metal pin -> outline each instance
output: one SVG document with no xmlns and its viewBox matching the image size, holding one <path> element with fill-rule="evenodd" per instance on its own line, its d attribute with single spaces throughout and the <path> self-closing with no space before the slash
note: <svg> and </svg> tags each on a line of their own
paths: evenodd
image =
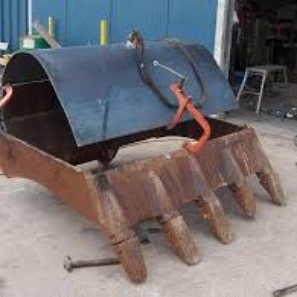
<svg viewBox="0 0 297 297">
<path fill-rule="evenodd" d="M 292 286 L 291 286 L 278 290 L 274 291 L 273 293 L 273 297 L 279 297 L 287 295 L 291 293 L 293 293 L 297 291 L 297 284 Z"/>
<path fill-rule="evenodd" d="M 119 265 L 120 263 L 120 261 L 116 258 L 111 258 L 94 260 L 90 260 L 86 261 L 86 260 L 73 261 L 70 256 L 67 256 L 64 261 L 64 267 L 68 272 L 72 272 L 74 269 L 90 267 L 108 266 L 115 265 Z"/>
<path fill-rule="evenodd" d="M 158 62 L 159 61 L 154 61 L 153 64 L 154 67 L 159 67 L 170 72 L 175 75 L 181 78 L 182 79 L 187 80 L 188 78 L 184 75 L 182 75 L 182 74 L 167 66 Z"/>
</svg>

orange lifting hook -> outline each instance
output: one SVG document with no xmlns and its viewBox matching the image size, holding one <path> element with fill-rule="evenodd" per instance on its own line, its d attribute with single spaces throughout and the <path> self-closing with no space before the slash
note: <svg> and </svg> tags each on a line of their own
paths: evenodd
<svg viewBox="0 0 297 297">
<path fill-rule="evenodd" d="M 182 83 L 175 83 L 170 86 L 171 91 L 174 93 L 177 98 L 179 104 L 179 108 L 171 124 L 168 128 L 173 129 L 180 121 L 186 109 L 196 121 L 203 129 L 203 135 L 196 141 L 190 142 L 186 142 L 184 146 L 186 150 L 187 150 L 191 153 L 197 154 L 205 144 L 209 138 L 211 134 L 211 129 L 209 124 L 205 118 L 193 104 L 190 97 L 187 96 L 184 92 Z"/>
<path fill-rule="evenodd" d="M 0 101 L 0 110 L 2 110 L 10 100 L 12 97 L 13 93 L 13 89 L 11 85 L 7 85 L 3 87 L 2 90 L 5 94 L 3 98 Z"/>
</svg>

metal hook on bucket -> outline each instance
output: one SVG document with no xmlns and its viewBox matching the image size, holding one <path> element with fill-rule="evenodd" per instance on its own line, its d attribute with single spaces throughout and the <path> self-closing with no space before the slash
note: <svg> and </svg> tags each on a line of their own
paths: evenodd
<svg viewBox="0 0 297 297">
<path fill-rule="evenodd" d="M 183 89 L 183 85 L 180 83 L 173 83 L 170 88 L 175 95 L 178 101 L 179 107 L 177 112 L 171 124 L 168 128 L 173 129 L 180 121 L 186 111 L 188 111 L 190 114 L 199 125 L 202 128 L 203 132 L 202 136 L 196 141 L 190 142 L 186 142 L 184 146 L 190 153 L 198 154 L 207 141 L 211 135 L 211 128 L 208 122 L 191 101 L 191 97 L 188 97 L 185 93 Z"/>
<path fill-rule="evenodd" d="M 7 85 L 3 87 L 2 88 L 2 93 L 3 91 L 5 95 L 4 96 L 0 101 L 0 110 L 2 110 L 10 100 L 12 98 L 13 92 L 13 87 L 11 85 Z"/>
</svg>

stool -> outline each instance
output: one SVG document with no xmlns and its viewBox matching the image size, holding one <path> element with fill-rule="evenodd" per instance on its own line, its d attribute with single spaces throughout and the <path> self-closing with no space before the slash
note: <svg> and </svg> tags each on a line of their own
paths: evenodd
<svg viewBox="0 0 297 297">
<path fill-rule="evenodd" d="M 286 66 L 278 65 L 263 65 L 259 66 L 255 66 L 246 68 L 244 77 L 236 99 L 239 101 L 244 93 L 248 93 L 250 94 L 257 95 L 258 97 L 258 101 L 256 111 L 257 115 L 260 111 L 262 102 L 264 94 L 264 90 L 265 86 L 268 76 L 272 74 L 273 73 L 282 73 L 283 77 L 283 82 L 287 87 L 288 83 L 287 68 Z M 245 87 L 246 87 L 247 81 L 250 76 L 258 76 L 262 77 L 261 85 L 260 88 L 259 92 L 250 92 L 244 91 Z"/>
</svg>

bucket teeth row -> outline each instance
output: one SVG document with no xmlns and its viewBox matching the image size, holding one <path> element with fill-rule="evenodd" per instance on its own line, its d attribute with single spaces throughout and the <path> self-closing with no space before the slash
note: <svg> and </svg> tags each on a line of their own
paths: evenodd
<svg viewBox="0 0 297 297">
<path fill-rule="evenodd" d="M 138 212 L 134 213 L 132 217 L 128 215 L 132 225 L 144 219 L 152 218 L 158 221 L 161 227 L 161 232 L 174 251 L 186 264 L 193 265 L 200 261 L 198 250 L 182 216 L 179 211 L 184 203 L 195 202 L 199 214 L 208 224 L 212 232 L 222 243 L 227 244 L 231 243 L 235 237 L 228 217 L 225 212 L 219 199 L 215 193 L 219 188 L 227 187 L 245 216 L 249 218 L 254 218 L 256 214 L 256 200 L 246 181 L 246 176 L 250 174 L 255 173 L 275 204 L 283 204 L 285 200 L 278 177 L 273 171 L 260 146 L 256 144 L 258 157 L 262 162 L 250 162 L 251 155 L 241 144 L 240 147 L 242 155 L 239 159 L 238 151 L 234 151 L 234 147 L 226 146 L 222 149 L 213 148 L 208 151 L 203 151 L 197 157 L 184 151 L 179 151 L 172 154 L 171 158 L 159 158 L 152 161 L 129 165 L 119 171 L 114 170 L 107 174 L 110 184 L 120 196 L 119 199 L 124 207 L 128 205 L 125 196 L 133 200 L 133 193 L 137 192 L 138 203 L 147 209 L 147 213 L 142 209 L 142 218 L 137 216 Z M 121 195 L 123 188 L 126 195 Z M 131 209 L 126 212 L 131 214 Z"/>
<path fill-rule="evenodd" d="M 219 188 L 227 187 L 246 217 L 255 217 L 256 207 L 255 199 L 246 182 L 246 177 L 252 174 L 256 174 L 273 202 L 278 205 L 284 204 L 285 200 L 278 175 L 273 170 L 259 143 L 257 137 L 252 129 L 245 130 L 211 141 L 195 156 L 182 149 L 173 153 L 169 156 L 162 156 L 139 161 L 95 173 L 91 172 L 78 170 L 74 167 L 6 134 L 0 132 L 0 164 L 3 171 L 6 175 L 12 177 L 16 176 L 29 178 L 49 188 L 65 202 L 94 222 L 103 230 L 108 238 L 113 249 L 130 279 L 134 282 L 143 282 L 146 277 L 146 267 L 138 235 L 133 231 L 140 222 L 147 220 L 155 220 L 160 226 L 161 233 L 178 257 L 182 259 L 187 265 L 197 264 L 200 260 L 199 252 L 180 210 L 184 204 L 191 203 L 197 207 L 197 213 L 206 221 L 214 235 L 224 244 L 231 243 L 235 237 L 229 220 L 216 193 Z M 61 178 L 56 182 L 57 173 Z"/>
</svg>

